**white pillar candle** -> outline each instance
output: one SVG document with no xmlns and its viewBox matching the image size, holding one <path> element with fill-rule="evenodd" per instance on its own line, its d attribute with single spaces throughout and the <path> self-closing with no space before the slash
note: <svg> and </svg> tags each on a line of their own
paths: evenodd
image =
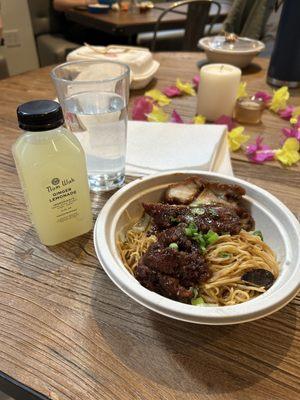
<svg viewBox="0 0 300 400">
<path fill-rule="evenodd" d="M 200 71 L 200 81 L 198 91 L 197 115 L 203 115 L 208 121 L 213 121 L 222 115 L 232 116 L 237 96 L 241 75 L 241 70 L 238 68 L 228 64 L 208 64 L 210 65 L 203 66 Z"/>
</svg>

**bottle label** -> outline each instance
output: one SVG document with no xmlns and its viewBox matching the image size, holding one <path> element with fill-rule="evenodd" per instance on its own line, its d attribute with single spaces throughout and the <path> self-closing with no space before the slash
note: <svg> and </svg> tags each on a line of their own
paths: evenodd
<svg viewBox="0 0 300 400">
<path fill-rule="evenodd" d="M 50 204 L 50 209 L 55 212 L 57 222 L 61 223 L 77 217 L 79 215 L 77 202 L 78 203 L 77 191 L 74 186 L 76 185 L 75 179 L 71 177 L 61 179 L 55 176 L 51 181 L 49 185 L 45 187 L 48 196 L 48 200 Z"/>
</svg>

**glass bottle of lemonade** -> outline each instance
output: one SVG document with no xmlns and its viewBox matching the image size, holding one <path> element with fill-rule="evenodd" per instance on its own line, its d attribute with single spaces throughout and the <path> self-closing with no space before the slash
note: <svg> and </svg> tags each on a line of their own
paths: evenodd
<svg viewBox="0 0 300 400">
<path fill-rule="evenodd" d="M 88 232 L 92 227 L 92 215 L 84 152 L 77 138 L 62 126 L 64 122 L 61 107 L 57 102 L 49 100 L 40 100 L 26 103 L 19 106 L 17 110 L 19 125 L 24 131 L 12 148 L 14 158 L 32 222 L 42 243 L 51 246 L 65 241 Z"/>
</svg>

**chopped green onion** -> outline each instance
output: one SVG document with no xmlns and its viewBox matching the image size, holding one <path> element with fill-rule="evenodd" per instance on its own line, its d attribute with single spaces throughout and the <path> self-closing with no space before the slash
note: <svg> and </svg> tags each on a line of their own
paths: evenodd
<svg viewBox="0 0 300 400">
<path fill-rule="evenodd" d="M 195 207 L 194 209 L 193 207 L 192 213 L 195 215 L 201 215 L 205 214 L 205 210 L 206 209 L 202 208 Z"/>
<path fill-rule="evenodd" d="M 210 229 L 206 235 L 204 235 L 205 240 L 208 245 L 212 244 L 216 241 L 218 240 L 219 236 L 217 233 L 211 230 Z"/>
<path fill-rule="evenodd" d="M 171 216 L 170 218 L 170 222 L 175 223 L 179 223 L 179 222 L 178 218 Z"/>
<path fill-rule="evenodd" d="M 196 235 L 193 238 L 198 244 L 201 251 L 204 252 L 205 252 L 206 248 L 206 242 L 202 234 L 200 233 Z"/>
<path fill-rule="evenodd" d="M 185 235 L 188 236 L 192 236 L 193 234 L 191 229 L 189 228 L 185 228 Z"/>
<path fill-rule="evenodd" d="M 176 243 L 170 243 L 169 246 L 169 248 L 176 250 L 178 250 L 178 244 Z"/>
<path fill-rule="evenodd" d="M 231 257 L 231 254 L 226 252 L 220 252 L 219 251 L 218 256 L 223 258 L 227 258 Z"/>
<path fill-rule="evenodd" d="M 253 235 L 258 236 L 259 236 L 262 241 L 264 241 L 262 233 L 260 230 L 257 230 L 253 232 Z"/>
<path fill-rule="evenodd" d="M 186 236 L 193 236 L 193 235 L 198 233 L 198 229 L 196 225 L 194 224 L 196 223 L 190 223 L 186 229 L 185 227 L 185 232 Z"/>
<path fill-rule="evenodd" d="M 193 299 L 197 298 L 199 291 L 197 287 L 190 287 L 190 291 L 191 289 L 193 293 Z"/>
<path fill-rule="evenodd" d="M 206 304 L 203 298 L 201 297 L 199 297 L 191 300 L 191 304 L 195 306 L 204 306 Z"/>
</svg>

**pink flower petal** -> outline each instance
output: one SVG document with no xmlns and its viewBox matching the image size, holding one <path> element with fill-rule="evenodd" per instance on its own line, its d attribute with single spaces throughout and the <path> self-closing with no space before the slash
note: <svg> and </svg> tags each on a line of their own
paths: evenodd
<svg viewBox="0 0 300 400">
<path fill-rule="evenodd" d="M 295 107 L 293 106 L 289 106 L 289 105 L 284 109 L 279 111 L 278 113 L 280 117 L 284 119 L 288 119 L 288 120 L 292 117 L 292 113 L 293 113 Z"/>
<path fill-rule="evenodd" d="M 272 150 L 267 150 L 263 151 L 263 150 L 255 153 L 255 155 L 249 157 L 252 162 L 257 163 L 259 164 L 264 162 L 273 160 L 274 158 L 274 151 Z"/>
<path fill-rule="evenodd" d="M 200 80 L 200 75 L 196 74 L 193 78 L 192 81 L 196 89 L 198 88 Z"/>
<path fill-rule="evenodd" d="M 162 91 L 166 96 L 171 98 L 174 97 L 180 96 L 182 94 L 180 90 L 175 86 L 171 86 L 164 88 Z"/>
<path fill-rule="evenodd" d="M 173 110 L 170 121 L 176 123 L 182 123 L 184 122 L 181 117 L 177 112 L 176 110 Z"/>
<path fill-rule="evenodd" d="M 251 162 L 258 163 L 262 163 L 266 161 L 272 160 L 274 157 L 274 151 L 268 145 L 264 145 L 262 144 L 263 138 L 260 136 L 258 136 L 254 144 L 249 144 L 246 148 L 246 153 Z"/>
<path fill-rule="evenodd" d="M 273 96 L 268 93 L 264 91 L 260 91 L 256 92 L 254 96 L 256 100 L 257 99 L 258 99 L 262 100 L 265 104 L 269 102 L 272 98 L 272 97 Z"/>
<path fill-rule="evenodd" d="M 230 131 L 236 127 L 236 125 L 231 117 L 226 115 L 223 115 L 218 118 L 218 119 L 213 122 L 216 124 L 227 125 L 228 131 Z"/>
<path fill-rule="evenodd" d="M 141 96 L 143 97 L 138 97 L 134 102 L 133 108 L 132 111 L 132 119 L 134 120 L 147 121 L 147 115 L 151 113 L 153 108 L 153 101 L 148 97 L 147 97 Z"/>
<path fill-rule="evenodd" d="M 282 131 L 284 135 L 288 138 L 290 137 L 294 137 L 298 140 L 300 141 L 300 128 L 294 127 L 292 128 L 283 128 Z"/>
</svg>

